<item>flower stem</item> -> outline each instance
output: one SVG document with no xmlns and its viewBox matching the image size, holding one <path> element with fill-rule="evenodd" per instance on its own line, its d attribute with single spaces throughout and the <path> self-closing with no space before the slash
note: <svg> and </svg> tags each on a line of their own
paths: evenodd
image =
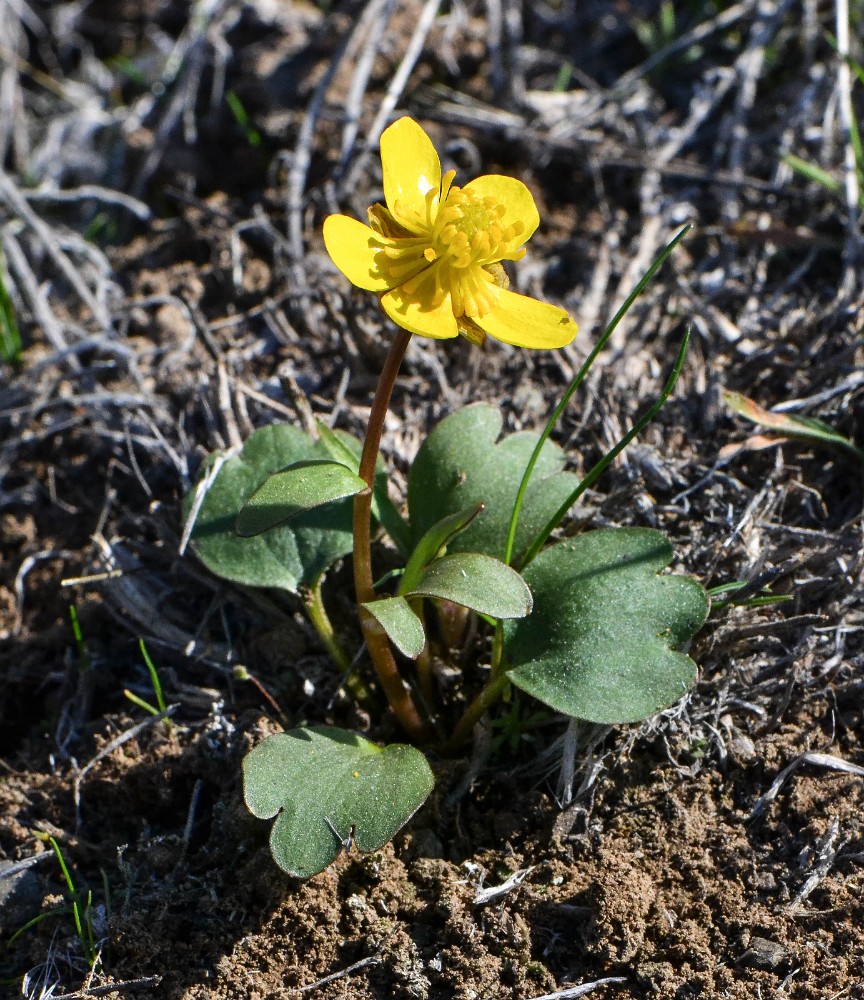
<svg viewBox="0 0 864 1000">
<path fill-rule="evenodd" d="M 358 605 L 376 600 L 371 557 L 371 518 L 374 478 L 385 417 L 400 366 L 412 334 L 400 329 L 397 333 L 383 368 L 372 405 L 358 475 L 366 482 L 368 489 L 354 497 L 353 519 L 355 591 Z M 360 622 L 369 654 L 388 700 L 400 724 L 412 738 L 421 741 L 430 737 L 429 725 L 423 720 L 399 671 L 386 634 L 376 619 L 360 606 L 359 610 Z"/>
</svg>

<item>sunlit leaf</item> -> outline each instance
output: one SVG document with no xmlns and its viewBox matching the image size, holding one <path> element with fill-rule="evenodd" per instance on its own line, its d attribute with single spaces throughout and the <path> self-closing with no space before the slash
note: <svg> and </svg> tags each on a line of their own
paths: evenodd
<svg viewBox="0 0 864 1000">
<path fill-rule="evenodd" d="M 532 605 L 531 592 L 519 573 L 499 560 L 481 553 L 456 553 L 446 555 L 432 562 L 424 571 L 412 594 L 449 601 L 493 618 L 502 619 L 520 618 L 530 613 Z"/>
<path fill-rule="evenodd" d="M 672 549 L 664 535 L 651 529 L 629 528 L 591 531 L 546 548 L 525 570 L 524 576 L 534 595 L 534 610 L 528 618 L 506 624 L 504 653 L 508 677 L 514 684 L 565 715 L 608 724 L 642 720 L 682 697 L 693 683 L 697 666 L 680 649 L 705 622 L 709 603 L 703 588 L 689 577 L 660 573 L 672 559 Z"/>
<path fill-rule="evenodd" d="M 397 596 L 392 598 L 384 598 L 361 605 L 377 620 L 395 646 L 406 656 L 413 659 L 419 656 L 423 651 L 426 641 L 423 625 L 404 597 Z"/>
<path fill-rule="evenodd" d="M 309 510 L 354 495 L 367 489 L 366 483 L 343 464 L 325 459 L 316 459 L 298 462 L 269 476 L 255 491 L 242 507 L 236 521 L 236 532 L 242 536 L 258 535 Z"/>
<path fill-rule="evenodd" d="M 332 727 L 310 727 L 271 736 L 252 750 L 243 761 L 245 802 L 252 814 L 264 820 L 277 816 L 269 837 L 272 856 L 281 869 L 298 878 L 307 878 L 325 869 L 352 840 L 361 852 L 373 852 L 387 843 L 421 806 L 433 788 L 434 776 L 423 754 L 411 746 L 396 744 L 382 748 L 350 732 Z"/>
<path fill-rule="evenodd" d="M 500 559 L 504 558 L 510 518 L 523 473 L 539 436 L 533 432 L 518 432 L 498 440 L 504 421 L 498 408 L 484 403 L 477 403 L 460 409 L 440 422 L 424 441 L 412 466 L 408 481 L 408 502 L 412 536 L 416 544 L 429 529 L 443 518 L 457 514 L 482 502 L 486 509 L 466 529 L 448 544 L 448 552 L 480 552 Z M 565 456 L 558 446 L 550 441 L 543 447 L 527 491 L 518 526 L 514 555 L 517 560 L 531 540 L 579 484 L 578 477 L 563 471 Z"/>
<path fill-rule="evenodd" d="M 468 507 L 464 510 L 444 518 L 432 526 L 418 542 L 407 563 L 400 582 L 399 594 L 408 593 L 417 585 L 425 568 L 445 546 L 468 527 L 473 520 L 483 511 L 483 504 L 479 503 Z"/>
</svg>

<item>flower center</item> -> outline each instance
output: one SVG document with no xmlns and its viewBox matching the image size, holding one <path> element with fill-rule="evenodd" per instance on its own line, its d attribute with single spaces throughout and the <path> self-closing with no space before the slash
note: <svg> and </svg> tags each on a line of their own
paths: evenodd
<svg viewBox="0 0 864 1000">
<path fill-rule="evenodd" d="M 432 231 L 432 245 L 427 252 L 427 259 L 445 258 L 452 267 L 465 268 L 474 265 L 484 265 L 501 259 L 507 255 L 511 243 L 525 229 L 522 221 L 503 227 L 501 223 L 507 209 L 490 196 L 482 197 L 471 191 L 452 186 L 439 210 Z"/>
</svg>

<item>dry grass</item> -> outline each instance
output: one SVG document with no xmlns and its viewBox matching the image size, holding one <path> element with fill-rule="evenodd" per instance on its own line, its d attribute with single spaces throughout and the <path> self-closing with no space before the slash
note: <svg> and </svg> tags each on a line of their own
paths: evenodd
<svg viewBox="0 0 864 1000">
<path fill-rule="evenodd" d="M 260 996 L 306 984 L 320 997 L 513 995 L 522 999 L 604 979 L 603 996 L 756 996 L 864 995 L 858 884 L 864 832 L 855 812 L 862 758 L 862 483 L 860 470 L 838 454 L 793 444 L 721 460 L 720 448 L 748 433 L 721 405 L 722 388 L 828 423 L 864 442 L 862 234 L 849 117 L 864 118 L 859 84 L 827 40 L 848 12 L 785 2 L 678 6 L 671 35 L 656 4 L 392 1 L 322 5 L 245 0 L 77 4 L 0 0 L 0 215 L 4 276 L 25 342 L 19 363 L 0 367 L 0 658 L 3 686 L 1 863 L 15 888 L 5 930 L 11 933 L 61 892 L 48 864 L 14 867 L 36 851 L 29 829 L 51 829 L 98 891 L 106 870 L 115 910 L 105 929 L 106 966 L 85 990 L 79 956 L 42 923 L 9 953 L 4 975 L 32 968 L 27 996 L 96 996 L 115 979 L 139 980 L 139 996 Z M 338 693 L 338 681 L 291 601 L 226 586 L 183 553 L 180 505 L 207 451 L 237 445 L 258 425 L 284 419 L 361 429 L 389 331 L 373 300 L 349 289 L 324 256 L 319 224 L 335 208 L 359 215 L 380 193 L 376 140 L 393 116 L 406 111 L 427 125 L 448 163 L 466 174 L 502 170 L 523 177 L 538 197 L 544 224 L 516 275 L 517 288 L 566 305 L 581 323 L 575 345 L 551 356 L 461 344 L 413 344 L 383 441 L 398 486 L 423 434 L 440 415 L 478 397 L 501 402 L 510 427 L 538 426 L 614 310 L 673 232 L 690 220 L 696 229 L 619 329 L 558 435 L 577 468 L 587 468 L 657 394 L 686 325 L 694 343 L 674 401 L 583 502 L 580 522 L 661 526 L 674 541 L 680 564 L 710 586 L 741 578 L 795 596 L 785 607 L 719 614 L 693 645 L 703 674 L 690 699 L 640 727 L 611 734 L 563 723 L 530 739 L 519 761 L 479 755 L 447 775 L 454 797 L 380 861 L 388 877 L 452 910 L 441 927 L 430 913 L 394 916 L 391 938 L 351 900 L 375 897 L 368 869 L 349 861 L 309 889 L 270 884 L 245 852 L 265 835 L 239 813 L 235 775 L 241 751 L 260 736 L 265 700 L 233 672 L 242 663 L 297 718 L 369 725 Z M 703 884 L 704 910 L 682 875 L 675 920 L 708 926 L 714 938 L 685 952 L 648 918 L 639 938 L 614 922 L 611 842 L 641 872 L 622 803 L 675 830 L 677 808 L 689 817 L 672 861 L 645 831 L 648 881 L 704 864 L 692 826 L 703 807 L 737 845 L 729 851 L 788 887 L 788 898 L 754 882 L 762 936 L 784 941 L 778 972 Z M 472 858 L 485 865 L 540 866 L 546 901 L 518 886 L 475 919 L 455 862 Z M 551 795 L 509 836 L 494 824 L 506 801 L 494 772 L 515 767 Z M 121 690 L 149 691 L 136 646 L 143 637 L 163 674 L 176 732 L 136 715 Z M 207 938 L 200 961 L 164 913 L 165 900 L 196 908 Z M 838 178 L 838 193 L 807 181 L 782 162 L 786 152 L 802 156 Z M 238 928 L 212 930 L 201 897 L 231 900 Z M 849 772 L 847 801 L 809 785 L 837 766 Z M 356 643 L 338 571 L 330 595 L 347 640 Z M 81 670 L 65 607 L 77 607 L 90 666 Z M 558 905 L 586 909 L 594 923 L 575 932 Z M 860 3 L 852 12 L 851 57 L 860 61 Z M 333 921 L 321 945 L 302 928 Z M 236 851 L 249 887 L 231 882 Z M 229 92 L 250 119 L 238 122 Z"/>
</svg>

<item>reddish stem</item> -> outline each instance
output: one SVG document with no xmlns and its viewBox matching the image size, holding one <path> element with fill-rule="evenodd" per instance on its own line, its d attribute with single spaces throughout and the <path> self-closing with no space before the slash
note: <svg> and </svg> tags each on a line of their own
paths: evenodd
<svg viewBox="0 0 864 1000">
<path fill-rule="evenodd" d="M 381 374 L 372 405 L 358 473 L 370 488 L 355 496 L 353 509 L 354 563 L 355 589 L 358 605 L 376 600 L 371 555 L 371 517 L 375 472 L 384 422 L 397 375 L 412 335 L 400 328 L 393 342 Z M 369 654 L 387 698 L 402 727 L 414 740 L 423 741 L 430 737 L 429 725 L 422 718 L 397 666 L 387 635 L 374 617 L 363 608 L 359 607 L 360 622 Z"/>
</svg>

